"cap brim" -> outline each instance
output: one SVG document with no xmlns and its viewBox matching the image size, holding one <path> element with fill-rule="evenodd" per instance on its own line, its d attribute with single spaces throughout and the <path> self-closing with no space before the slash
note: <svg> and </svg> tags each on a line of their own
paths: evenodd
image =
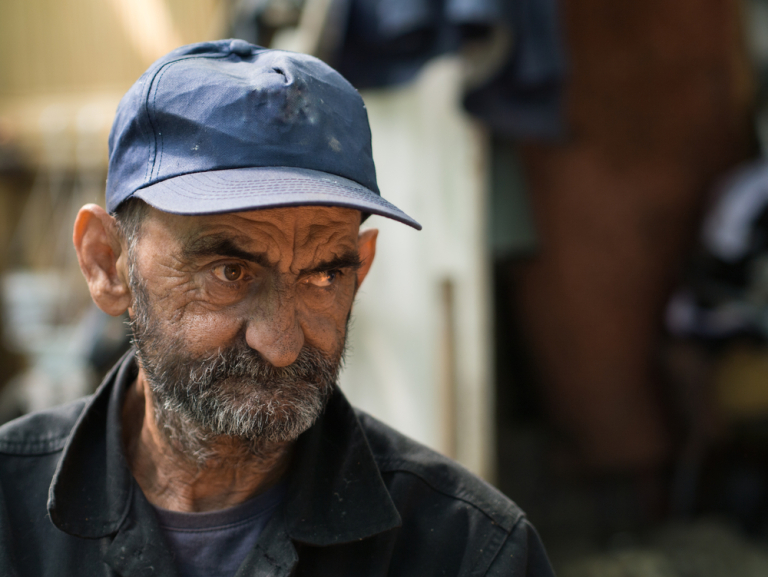
<svg viewBox="0 0 768 577">
<path fill-rule="evenodd" d="M 314 170 L 285 167 L 254 167 L 192 173 L 167 179 L 135 191 L 133 195 L 164 212 L 187 215 L 211 214 L 294 206 L 336 206 L 357 209 L 364 213 L 376 214 L 393 219 L 421 231 L 422 226 L 415 220 L 371 190 L 349 179 Z"/>
</svg>

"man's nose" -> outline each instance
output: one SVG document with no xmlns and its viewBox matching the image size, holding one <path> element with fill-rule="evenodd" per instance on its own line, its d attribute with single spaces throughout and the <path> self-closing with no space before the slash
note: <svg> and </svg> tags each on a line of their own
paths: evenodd
<svg viewBox="0 0 768 577">
<path fill-rule="evenodd" d="M 295 296 L 275 291 L 270 297 L 268 303 L 253 314 L 249 320 L 246 331 L 246 342 L 253 349 L 257 351 L 271 364 L 276 367 L 283 367 L 292 364 L 297 358 L 304 344 L 304 334 L 298 320 Z"/>
</svg>

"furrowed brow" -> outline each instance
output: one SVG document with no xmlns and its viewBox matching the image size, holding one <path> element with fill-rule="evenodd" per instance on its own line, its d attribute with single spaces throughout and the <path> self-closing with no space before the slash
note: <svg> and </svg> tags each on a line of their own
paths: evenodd
<svg viewBox="0 0 768 577">
<path fill-rule="evenodd" d="M 182 258 L 189 260 L 208 257 L 225 257 L 236 258 L 255 263 L 268 268 L 270 264 L 264 253 L 253 253 L 245 250 L 237 246 L 231 238 L 217 235 L 212 235 L 199 238 L 192 241 L 185 246 L 182 251 Z"/>
<path fill-rule="evenodd" d="M 306 275 L 340 269 L 350 269 L 355 271 L 362 266 L 362 262 L 357 251 L 350 251 L 334 257 L 329 260 L 320 262 L 319 264 L 309 269 L 303 270 L 301 274 Z"/>
</svg>

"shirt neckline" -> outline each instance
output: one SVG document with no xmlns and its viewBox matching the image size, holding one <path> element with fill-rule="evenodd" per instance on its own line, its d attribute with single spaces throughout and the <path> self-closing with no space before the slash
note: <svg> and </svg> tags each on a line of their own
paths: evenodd
<svg viewBox="0 0 768 577">
<path fill-rule="evenodd" d="M 282 501 L 286 492 L 286 483 L 280 483 L 266 491 L 251 498 L 242 503 L 224 509 L 202 512 L 181 512 L 153 506 L 158 518 L 161 528 L 171 530 L 211 530 L 231 527 L 271 513 Z"/>
</svg>

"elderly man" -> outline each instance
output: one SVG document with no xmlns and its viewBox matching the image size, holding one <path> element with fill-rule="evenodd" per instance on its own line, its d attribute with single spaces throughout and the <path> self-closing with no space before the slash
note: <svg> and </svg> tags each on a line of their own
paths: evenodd
<svg viewBox="0 0 768 577">
<path fill-rule="evenodd" d="M 94 302 L 111 316 L 129 312 L 135 348 L 118 363 L 93 397 L 47 412 L 30 415 L 0 428 L 0 574 L 19 576 L 199 576 L 300 575 L 305 576 L 552 575 L 537 533 L 511 501 L 449 460 L 413 442 L 350 406 L 336 386 L 353 298 L 374 261 L 376 230 L 359 231 L 360 221 L 375 213 L 420 228 L 414 220 L 381 198 L 377 188 L 366 113 L 361 97 L 340 75 L 313 57 L 263 49 L 235 39 L 182 47 L 153 64 L 121 101 L 111 135 L 106 211 L 92 204 L 80 209 L 73 240 Z"/>
</svg>

